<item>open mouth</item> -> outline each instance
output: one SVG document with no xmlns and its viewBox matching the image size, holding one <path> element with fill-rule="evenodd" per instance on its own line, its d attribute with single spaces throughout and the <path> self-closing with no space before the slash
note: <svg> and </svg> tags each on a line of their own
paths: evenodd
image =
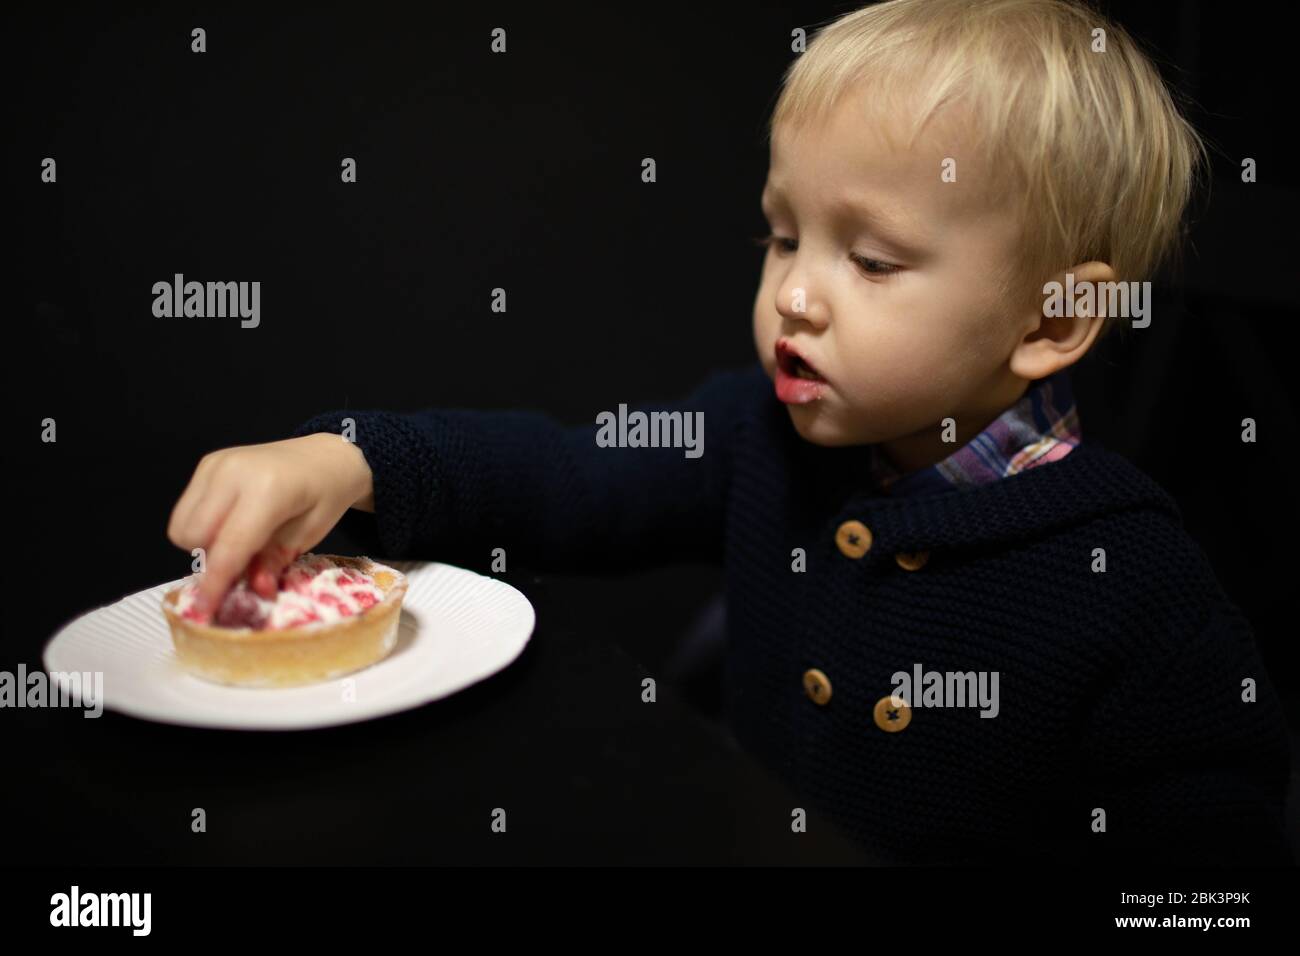
<svg viewBox="0 0 1300 956">
<path fill-rule="evenodd" d="M 787 375 L 809 381 L 822 382 L 827 381 L 811 364 L 794 350 L 783 338 L 776 343 L 775 352 L 778 368 Z"/>
</svg>

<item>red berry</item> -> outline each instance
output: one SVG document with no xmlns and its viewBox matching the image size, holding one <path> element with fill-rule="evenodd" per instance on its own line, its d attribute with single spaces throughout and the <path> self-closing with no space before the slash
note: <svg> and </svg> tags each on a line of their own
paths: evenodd
<svg viewBox="0 0 1300 956">
<path fill-rule="evenodd" d="M 242 587 L 235 587 L 226 597 L 214 618 L 214 623 L 220 627 L 235 628 L 246 627 L 257 629 L 265 626 L 266 618 L 254 594 Z"/>
</svg>

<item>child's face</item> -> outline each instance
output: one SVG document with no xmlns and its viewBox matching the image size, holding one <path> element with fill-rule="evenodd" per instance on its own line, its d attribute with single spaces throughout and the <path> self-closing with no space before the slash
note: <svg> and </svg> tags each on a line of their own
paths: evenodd
<svg viewBox="0 0 1300 956">
<path fill-rule="evenodd" d="M 1008 358 L 1033 324 L 1033 316 L 1011 314 L 999 294 L 999 275 L 1016 254 L 1013 218 L 986 201 L 987 171 L 946 126 L 927 128 L 911 152 L 896 151 L 877 133 L 860 93 L 847 97 L 823 126 L 799 132 L 778 128 L 773 135 L 769 176 L 761 203 L 776 240 L 767 252 L 754 308 L 754 335 L 761 361 L 804 439 L 830 446 L 883 442 L 898 465 L 909 469 L 943 459 L 1018 398 L 1027 383 L 1010 372 Z M 788 342 L 825 380 L 825 385 L 793 384 L 778 368 L 777 341 Z M 951 415 L 957 422 L 958 446 L 940 444 L 939 421 Z M 942 181 L 945 158 L 956 160 L 956 182 Z"/>
</svg>

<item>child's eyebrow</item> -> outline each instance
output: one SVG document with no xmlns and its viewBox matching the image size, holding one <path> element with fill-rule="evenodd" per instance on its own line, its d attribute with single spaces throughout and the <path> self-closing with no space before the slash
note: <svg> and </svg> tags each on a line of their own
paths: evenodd
<svg viewBox="0 0 1300 956">
<path fill-rule="evenodd" d="M 859 202 L 850 196 L 843 196 L 832 205 L 834 209 L 864 223 L 880 239 L 906 253 L 919 254 L 926 239 L 901 219 L 864 203 Z M 764 213 L 777 206 L 788 207 L 788 201 L 779 187 L 769 183 L 764 189 L 760 201 Z"/>
</svg>

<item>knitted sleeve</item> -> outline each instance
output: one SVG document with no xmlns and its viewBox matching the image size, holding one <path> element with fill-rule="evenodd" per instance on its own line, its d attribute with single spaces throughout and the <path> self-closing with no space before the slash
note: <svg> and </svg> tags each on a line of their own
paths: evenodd
<svg viewBox="0 0 1300 956">
<path fill-rule="evenodd" d="M 1199 631 L 1178 637 L 1154 636 L 1097 701 L 1084 741 L 1085 774 L 1077 810 L 1087 813 L 1090 825 L 1085 846 L 1087 859 L 1203 864 L 1291 864 L 1282 824 L 1289 769 L 1289 746 L 1282 708 L 1265 671 L 1247 620 L 1224 598 Z M 1105 810 L 1105 832 L 1096 831 L 1097 809 Z"/>
<path fill-rule="evenodd" d="M 721 562 L 725 496 L 729 485 L 730 437 L 745 408 L 760 394 L 762 369 L 756 364 L 746 369 L 716 372 L 684 399 L 668 403 L 615 407 L 591 423 L 566 427 L 542 412 L 431 409 L 408 413 L 381 411 L 334 411 L 312 418 L 292 432 L 296 436 L 319 432 L 342 433 L 346 419 L 352 419 L 355 441 L 372 469 L 375 499 L 374 531 L 386 557 L 486 561 L 495 548 L 504 548 L 510 560 L 538 570 L 583 573 L 634 569 L 681 561 Z M 638 433 L 638 412 L 646 416 Z"/>
</svg>

